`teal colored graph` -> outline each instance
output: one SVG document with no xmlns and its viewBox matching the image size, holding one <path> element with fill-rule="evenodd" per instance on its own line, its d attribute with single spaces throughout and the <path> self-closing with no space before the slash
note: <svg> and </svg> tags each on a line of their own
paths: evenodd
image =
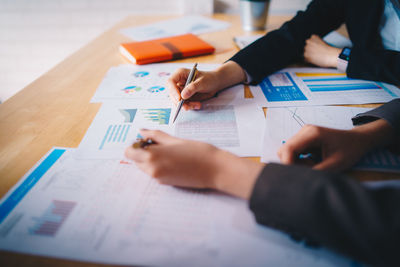
<svg viewBox="0 0 400 267">
<path fill-rule="evenodd" d="M 147 91 L 151 93 L 157 93 L 161 92 L 165 90 L 165 88 L 161 86 L 154 86 L 147 89 Z"/>
<path fill-rule="evenodd" d="M 159 123 L 161 125 L 167 125 L 169 122 L 170 117 L 171 109 L 145 109 L 143 110 L 144 118 L 150 121 Z"/>
<path fill-rule="evenodd" d="M 99 150 L 102 150 L 106 144 L 119 143 L 124 143 L 126 140 L 129 131 L 132 125 L 128 125 L 124 124 L 125 125 L 109 125 L 99 147 Z"/>
<path fill-rule="evenodd" d="M 135 72 L 133 75 L 136 77 L 144 77 L 150 74 L 148 73 L 150 72 L 144 71 L 137 71 L 139 72 Z"/>
<path fill-rule="evenodd" d="M 124 122 L 127 123 L 132 123 L 135 117 L 137 110 L 138 109 L 121 109 L 118 111 L 120 111 L 123 116 L 124 116 L 125 120 Z"/>
</svg>

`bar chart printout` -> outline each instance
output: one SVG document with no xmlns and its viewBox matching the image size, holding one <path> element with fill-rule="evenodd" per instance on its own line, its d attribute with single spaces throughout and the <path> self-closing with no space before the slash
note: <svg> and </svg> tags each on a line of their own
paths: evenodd
<svg viewBox="0 0 400 267">
<path fill-rule="evenodd" d="M 349 78 L 343 73 L 326 73 L 328 72 L 320 73 L 295 72 L 295 75 L 303 81 L 311 92 L 329 92 L 338 91 L 361 90 L 381 90 L 382 88 L 378 84 L 374 82 L 354 79 Z"/>
<path fill-rule="evenodd" d="M 265 79 L 260 85 L 264 94 L 268 101 L 290 101 L 307 100 L 306 96 L 305 96 L 301 90 L 288 73 L 279 73 L 272 75 Z"/>
<path fill-rule="evenodd" d="M 48 208 L 41 217 L 37 218 L 33 218 L 35 224 L 29 231 L 31 234 L 36 235 L 54 236 L 72 211 L 76 205 L 76 202 L 69 201 L 53 200 Z"/>
<path fill-rule="evenodd" d="M 108 145 L 111 145 L 117 143 L 125 143 L 128 133 L 131 127 L 131 125 L 125 124 L 115 124 L 113 125 L 109 125 L 101 142 L 99 148 L 100 151 Z"/>
<path fill-rule="evenodd" d="M 400 90 L 395 86 L 379 82 L 348 78 L 345 73 L 341 73 L 330 69 L 310 68 L 288 68 L 267 77 L 259 84 L 259 88 L 255 89 L 255 97 L 261 106 L 272 107 L 278 107 L 316 105 L 349 104 L 384 103 L 400 96 Z"/>
<path fill-rule="evenodd" d="M 168 125 L 170 117 L 171 111 L 171 109 L 169 108 L 162 108 L 160 109 L 143 109 L 142 112 L 145 119 L 146 120 L 152 122 L 157 123 L 161 125 Z"/>
</svg>

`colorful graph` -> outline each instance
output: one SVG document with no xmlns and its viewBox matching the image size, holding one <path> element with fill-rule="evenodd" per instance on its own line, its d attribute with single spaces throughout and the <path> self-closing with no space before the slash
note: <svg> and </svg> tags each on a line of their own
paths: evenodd
<svg viewBox="0 0 400 267">
<path fill-rule="evenodd" d="M 161 125 L 168 125 L 170 117 L 171 109 L 145 109 L 142 111 L 144 115 L 144 118 L 150 121 L 155 122 Z"/>
<path fill-rule="evenodd" d="M 159 72 L 158 75 L 160 77 L 165 77 L 170 75 L 170 73 L 168 72 Z"/>
<path fill-rule="evenodd" d="M 131 125 L 123 124 L 121 125 L 109 125 L 99 147 L 99 150 L 102 150 L 106 144 L 113 143 L 121 143 L 125 142 L 129 131 L 131 127 Z"/>
<path fill-rule="evenodd" d="M 261 89 L 267 100 L 272 102 L 277 101 L 292 101 L 307 100 L 307 99 L 296 83 L 293 80 L 289 73 L 278 73 L 270 76 L 263 80 L 260 84 Z"/>
<path fill-rule="evenodd" d="M 161 92 L 165 90 L 165 88 L 161 86 L 154 86 L 147 89 L 147 91 L 151 93 L 157 93 Z"/>
<path fill-rule="evenodd" d="M 128 86 L 122 89 L 122 91 L 123 91 L 128 94 L 129 94 L 141 91 L 142 88 L 138 86 Z"/>
<path fill-rule="evenodd" d="M 135 117 L 137 110 L 138 109 L 121 109 L 118 111 L 120 111 L 123 116 L 124 116 L 125 120 L 124 122 L 127 123 L 132 123 Z"/>
<path fill-rule="evenodd" d="M 55 235 L 76 205 L 76 202 L 69 201 L 53 200 L 52 202 L 45 212 L 38 218 L 33 218 L 36 222 L 34 226 L 29 230 L 30 234 L 37 235 L 51 236 L 55 236 Z"/>
<path fill-rule="evenodd" d="M 352 79 L 347 77 L 346 74 L 338 73 L 298 73 L 300 72 L 294 74 L 298 77 L 306 84 L 310 91 L 315 92 L 341 91 L 356 90 L 363 90 L 374 89 L 372 90 L 383 89 L 374 82 Z"/>
<path fill-rule="evenodd" d="M 135 72 L 133 75 L 136 77 L 144 77 L 150 74 L 148 73 L 150 72 L 144 71 L 137 71 L 139 72 Z"/>
</svg>

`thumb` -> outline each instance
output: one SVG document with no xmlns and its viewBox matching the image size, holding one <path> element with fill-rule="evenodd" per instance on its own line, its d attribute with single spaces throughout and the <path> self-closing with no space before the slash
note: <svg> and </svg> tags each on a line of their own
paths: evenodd
<svg viewBox="0 0 400 267">
<path fill-rule="evenodd" d="M 344 166 L 342 165 L 338 159 L 333 156 L 329 156 L 331 157 L 328 157 L 321 162 L 315 165 L 314 165 L 313 169 L 319 170 L 332 171 L 339 172 L 337 171 L 342 171 Z"/>
<path fill-rule="evenodd" d="M 278 152 L 278 156 L 283 164 L 293 164 L 297 158 L 299 154 L 318 148 L 320 145 L 320 137 L 318 131 L 316 130 L 318 127 L 310 125 L 306 125 L 295 135 L 291 138 L 283 145 L 281 147 Z"/>
<path fill-rule="evenodd" d="M 150 139 L 159 144 L 167 144 L 175 141 L 177 138 L 170 135 L 166 133 L 159 130 L 152 130 L 142 129 L 138 132 L 145 138 L 143 139 Z"/>
<path fill-rule="evenodd" d="M 200 91 L 200 87 L 198 81 L 197 83 L 196 81 L 191 83 L 183 89 L 181 93 L 181 97 L 185 100 L 189 99 L 191 97 L 196 93 Z"/>
</svg>

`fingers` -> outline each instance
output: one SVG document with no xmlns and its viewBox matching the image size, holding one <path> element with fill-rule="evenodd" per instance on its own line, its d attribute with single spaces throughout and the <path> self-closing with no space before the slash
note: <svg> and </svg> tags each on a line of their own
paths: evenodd
<svg viewBox="0 0 400 267">
<path fill-rule="evenodd" d="M 142 163 L 147 162 L 150 155 L 150 154 L 147 150 L 143 149 L 136 149 L 131 146 L 130 146 L 125 149 L 125 157 L 134 161 L 137 163 Z"/>
<path fill-rule="evenodd" d="M 294 136 L 283 145 L 278 151 L 278 155 L 282 163 L 287 164 L 293 164 L 298 158 L 300 154 L 310 152 L 308 151 L 313 150 L 321 146 L 321 139 L 323 128 L 321 127 L 310 125 L 306 125 Z"/>
<path fill-rule="evenodd" d="M 337 165 L 337 160 L 332 157 L 328 158 L 327 158 L 323 161 L 318 164 L 314 165 L 313 168 L 313 169 L 320 170 L 331 170 L 336 169 Z M 336 168 L 333 168 L 334 167 Z"/>
<path fill-rule="evenodd" d="M 197 101 L 187 101 L 187 102 L 185 101 L 183 105 L 183 107 L 186 111 L 189 110 L 200 110 L 202 106 L 201 102 Z"/>
<path fill-rule="evenodd" d="M 169 90 L 169 94 L 171 99 L 175 104 L 178 103 L 181 98 L 181 91 L 183 88 L 190 71 L 189 69 L 185 69 L 181 68 L 174 72 L 167 81 L 167 86 Z"/>
<path fill-rule="evenodd" d="M 154 141 L 158 144 L 165 144 L 174 143 L 179 139 L 168 134 L 162 131 L 158 130 L 152 130 L 142 129 L 138 132 L 146 139 L 150 139 Z"/>
<path fill-rule="evenodd" d="M 198 92 L 202 91 L 201 90 L 201 79 L 196 81 L 195 81 L 191 83 L 182 90 L 181 95 L 184 100 L 188 99 Z"/>
</svg>

